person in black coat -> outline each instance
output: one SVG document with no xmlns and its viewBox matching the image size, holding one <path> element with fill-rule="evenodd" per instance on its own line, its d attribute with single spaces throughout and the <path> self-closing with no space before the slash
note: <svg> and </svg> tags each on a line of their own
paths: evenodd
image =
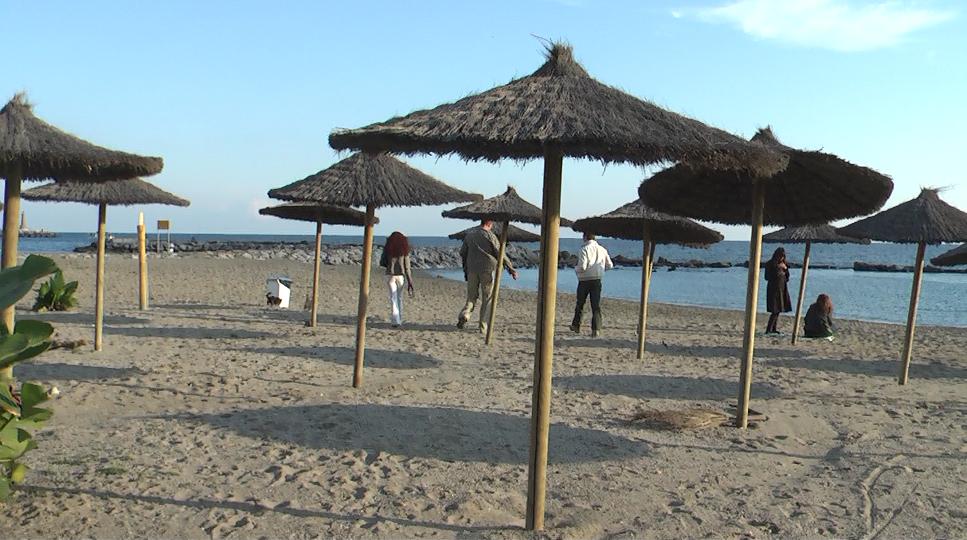
<svg viewBox="0 0 967 540">
<path fill-rule="evenodd" d="M 835 326 L 832 318 L 833 306 L 830 297 L 826 294 L 820 294 L 815 303 L 809 307 L 804 318 L 804 336 L 810 338 L 827 338 L 833 336 L 835 330 Z"/>
<path fill-rule="evenodd" d="M 765 334 L 778 334 L 777 324 L 780 313 L 791 312 L 791 300 L 787 286 L 789 278 L 789 271 L 784 248 L 778 247 L 772 257 L 765 265 L 765 277 L 767 281 L 766 302 L 767 310 L 770 314 Z"/>
</svg>

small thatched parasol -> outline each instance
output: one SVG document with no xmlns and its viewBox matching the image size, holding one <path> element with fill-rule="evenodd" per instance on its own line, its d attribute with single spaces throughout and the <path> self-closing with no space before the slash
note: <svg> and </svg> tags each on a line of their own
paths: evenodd
<svg viewBox="0 0 967 540">
<path fill-rule="evenodd" d="M 686 218 L 682 218 L 653 210 L 643 203 L 639 198 L 608 213 L 577 220 L 571 227 L 576 231 L 630 240 L 642 240 L 642 264 L 641 291 L 639 309 L 637 358 L 642 360 L 645 350 L 648 300 L 655 248 L 655 244 L 707 245 L 721 241 L 724 237 L 719 233 Z"/>
<path fill-rule="evenodd" d="M 931 263 L 937 266 L 950 266 L 967 264 L 967 244 L 963 244 L 960 246 L 952 249 L 932 259 L 931 258 Z"/>
<path fill-rule="evenodd" d="M 443 217 L 460 219 L 483 220 L 490 220 L 498 222 L 501 226 L 499 233 L 500 244 L 498 258 L 498 269 L 495 276 L 491 297 L 491 305 L 489 309 L 489 319 L 485 339 L 487 346 L 491 343 L 496 316 L 496 309 L 500 289 L 501 273 L 500 269 L 504 266 L 506 245 L 509 240 L 510 222 L 518 222 L 534 224 L 541 224 L 542 213 L 540 208 L 521 198 L 513 187 L 508 186 L 505 192 L 500 195 L 442 212 Z M 571 224 L 569 220 L 560 217 L 561 224 Z"/>
<path fill-rule="evenodd" d="M 71 179 L 79 181 L 115 180 L 157 174 L 163 167 L 163 159 L 156 157 L 144 157 L 99 147 L 58 129 L 35 116 L 25 94 L 19 92 L 0 111 L 0 178 L 5 179 L 2 257 L 2 269 L 17 265 L 18 225 L 21 184 L 22 180 Z M 9 329 L 14 326 L 14 307 L 3 311 L 3 321 Z"/>
<path fill-rule="evenodd" d="M 425 206 L 481 200 L 481 196 L 456 189 L 384 153 L 361 152 L 352 155 L 321 171 L 284 187 L 269 190 L 268 196 L 282 200 L 342 206 L 362 206 L 366 208 L 363 257 L 360 284 L 353 383 L 354 388 L 361 386 L 365 351 L 366 314 L 369 292 L 370 270 L 372 259 L 373 226 L 376 222 L 375 208 L 387 206 Z"/>
<path fill-rule="evenodd" d="M 639 196 L 658 210 L 693 218 L 732 224 L 752 224 L 742 362 L 737 412 L 737 427 L 747 427 L 754 348 L 762 233 L 762 224 L 791 225 L 824 224 L 834 220 L 864 215 L 879 209 L 892 192 L 893 184 L 888 177 L 870 169 L 850 163 L 830 154 L 793 149 L 780 143 L 768 128 L 759 131 L 752 139 L 785 155 L 789 166 L 775 174 L 722 173 L 706 167 L 695 167 L 690 164 L 679 164 L 656 174 L 639 187 Z"/>
<path fill-rule="evenodd" d="M 938 244 L 944 242 L 967 242 L 967 214 L 941 200 L 937 189 L 923 189 L 918 197 L 841 228 L 839 232 L 848 235 L 896 243 L 914 243 L 918 245 L 904 344 L 901 353 L 901 366 L 898 378 L 899 384 L 903 385 L 908 381 L 917 308 L 921 286 L 925 250 L 927 244 Z"/>
<path fill-rule="evenodd" d="M 79 181 L 62 181 L 49 183 L 23 192 L 23 198 L 28 200 L 52 202 L 72 202 L 98 205 L 97 260 L 95 310 L 95 351 L 102 350 L 104 291 L 104 278 L 106 211 L 108 205 L 118 205 L 122 206 L 156 204 L 189 207 L 189 201 L 178 197 L 142 180 L 136 178 L 99 183 Z"/>
<path fill-rule="evenodd" d="M 507 239 L 508 243 L 518 243 L 539 242 L 541 236 L 511 224 L 507 228 Z M 449 239 L 461 240 L 471 231 L 477 227 L 475 226 L 448 235 Z M 498 223 L 494 225 L 493 231 L 498 237 L 502 234 L 503 228 L 502 224 Z"/>
<path fill-rule="evenodd" d="M 832 225 L 809 225 L 785 228 L 763 235 L 762 240 L 767 243 L 805 243 L 805 249 L 802 264 L 802 270 L 791 340 L 792 344 L 797 344 L 802 310 L 803 304 L 812 243 L 843 244 L 847 243 L 860 244 L 870 244 L 870 239 L 861 239 L 840 234 Z"/>
<path fill-rule="evenodd" d="M 644 165 L 658 162 L 688 160 L 716 167 L 756 171 L 768 175 L 786 166 L 786 158 L 755 143 L 751 144 L 725 132 L 664 109 L 594 80 L 575 60 L 570 45 L 556 44 L 548 48 L 546 62 L 532 74 L 458 101 L 358 129 L 333 131 L 328 141 L 333 148 L 413 153 L 457 154 L 469 160 L 544 159 L 544 169 L 541 264 L 532 409 L 531 449 L 529 463 L 526 527 L 533 530 L 543 530 L 552 372 L 562 165 L 564 156 Z"/>
<path fill-rule="evenodd" d="M 344 207 L 306 203 L 289 203 L 276 206 L 259 209 L 259 215 L 269 215 L 286 219 L 312 222 L 316 224 L 314 265 L 313 269 L 312 288 L 308 326 L 315 327 L 317 322 L 318 298 L 318 286 L 320 274 L 320 264 L 322 229 L 323 224 L 364 226 L 366 222 L 366 214 L 357 210 Z"/>
</svg>

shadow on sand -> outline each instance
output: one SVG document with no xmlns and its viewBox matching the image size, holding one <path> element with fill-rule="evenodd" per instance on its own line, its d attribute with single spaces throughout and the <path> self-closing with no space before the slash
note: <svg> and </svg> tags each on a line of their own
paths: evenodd
<svg viewBox="0 0 967 540">
<path fill-rule="evenodd" d="M 846 358 L 840 359 L 814 358 L 806 359 L 776 359 L 767 361 L 765 365 L 773 367 L 824 371 L 857 375 L 878 376 L 896 378 L 900 365 L 899 360 L 863 360 Z M 917 364 L 915 357 L 910 365 L 910 379 L 967 379 L 967 369 L 938 363 Z"/>
<path fill-rule="evenodd" d="M 716 378 L 642 375 L 588 375 L 555 377 L 554 384 L 560 387 L 603 394 L 618 394 L 636 398 L 663 398 L 670 399 L 703 400 L 736 398 L 738 390 L 738 382 Z M 752 395 L 758 398 L 771 398 L 779 396 L 782 392 L 770 383 L 754 383 L 752 385 Z"/>
<path fill-rule="evenodd" d="M 653 339 L 646 342 L 646 353 L 667 356 L 701 357 L 706 358 L 738 358 L 743 354 L 742 346 L 721 346 L 683 345 L 669 344 L 667 340 Z M 637 341 L 633 339 L 610 338 L 606 337 L 590 338 L 575 337 L 555 340 L 555 347 L 578 347 L 616 349 L 637 349 Z M 755 351 L 755 358 L 801 358 L 811 356 L 808 352 L 791 348 L 782 348 L 760 347 L 756 346 Z"/>
<path fill-rule="evenodd" d="M 126 378 L 144 374 L 141 370 L 134 368 L 118 368 L 91 366 L 60 363 L 24 363 L 16 365 L 16 375 L 18 379 L 25 380 L 100 380 L 114 378 Z"/>
<path fill-rule="evenodd" d="M 355 359 L 355 349 L 348 347 L 321 346 L 317 347 L 297 346 L 272 347 L 249 349 L 240 349 L 240 351 L 258 354 L 278 355 L 317 360 L 349 366 L 353 366 Z M 365 366 L 371 368 L 408 369 L 420 369 L 438 367 L 443 362 L 428 356 L 409 352 L 367 348 L 365 355 Z"/>
<path fill-rule="evenodd" d="M 109 335 L 119 335 L 135 337 L 150 337 L 184 339 L 254 339 L 278 337 L 278 335 L 271 332 L 253 331 L 229 328 L 181 327 L 165 327 L 161 328 L 149 327 L 107 327 L 105 333 Z"/>
<path fill-rule="evenodd" d="M 323 448 L 343 451 L 363 449 L 370 453 L 385 452 L 402 456 L 432 458 L 448 461 L 523 464 L 527 462 L 530 432 L 530 419 L 526 417 L 453 408 L 400 406 L 368 404 L 329 404 L 325 405 L 282 407 L 244 410 L 225 414 L 190 415 L 166 418 L 205 422 L 217 428 L 229 429 L 249 438 L 273 439 L 310 448 Z M 602 431 L 555 424 L 550 429 L 549 460 L 553 463 L 586 462 L 640 457 L 647 454 L 648 448 L 643 444 Z"/>
<path fill-rule="evenodd" d="M 40 320 L 53 323 L 83 324 L 90 325 L 94 325 L 95 318 L 93 313 L 79 312 L 46 312 L 44 313 L 32 313 L 24 318 Z M 105 315 L 103 321 L 105 325 L 128 325 L 147 324 L 151 322 L 149 319 L 122 315 Z"/>
</svg>

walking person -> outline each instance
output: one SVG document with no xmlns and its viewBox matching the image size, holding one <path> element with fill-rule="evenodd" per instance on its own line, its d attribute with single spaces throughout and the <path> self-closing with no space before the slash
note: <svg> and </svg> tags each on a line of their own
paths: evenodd
<svg viewBox="0 0 967 540">
<path fill-rule="evenodd" d="M 499 253 L 499 241 L 492 231 L 493 220 L 482 220 L 481 225 L 470 230 L 465 236 L 460 251 L 465 278 L 467 282 L 467 295 L 465 304 L 458 316 L 457 327 L 464 328 L 475 307 L 479 306 L 479 330 L 486 334 L 495 272 L 500 270 L 497 260 Z M 518 273 L 505 255 L 503 263 L 514 280 L 518 279 Z"/>
<path fill-rule="evenodd" d="M 831 299 L 827 294 L 820 294 L 817 298 L 816 302 L 809 307 L 804 318 L 804 335 L 808 338 L 826 338 L 832 340 L 835 330 L 835 326 L 832 318 L 833 306 Z"/>
<path fill-rule="evenodd" d="M 765 278 L 768 282 L 766 294 L 766 302 L 767 310 L 770 314 L 765 334 L 779 334 L 777 327 L 778 320 L 781 313 L 789 312 L 792 310 L 790 297 L 787 285 L 789 278 L 789 271 L 784 248 L 780 247 L 774 251 L 772 258 L 765 264 Z"/>
<path fill-rule="evenodd" d="M 604 273 L 614 267 L 607 250 L 602 246 L 598 244 L 593 234 L 585 232 L 583 236 L 584 243 L 580 252 L 575 270 L 578 279 L 577 298 L 574 316 L 570 328 L 574 332 L 580 332 L 581 321 L 586 301 L 590 295 L 592 316 L 591 327 L 591 337 L 597 337 L 601 327 L 601 308 L 600 304 L 602 287 L 602 280 Z"/>
<path fill-rule="evenodd" d="M 399 327 L 402 323 L 403 295 L 404 283 L 408 293 L 412 296 L 414 289 L 410 260 L 410 249 L 407 237 L 399 231 L 395 231 L 387 238 L 381 258 L 380 265 L 385 267 L 387 277 L 391 310 L 390 318 L 392 327 Z"/>
</svg>

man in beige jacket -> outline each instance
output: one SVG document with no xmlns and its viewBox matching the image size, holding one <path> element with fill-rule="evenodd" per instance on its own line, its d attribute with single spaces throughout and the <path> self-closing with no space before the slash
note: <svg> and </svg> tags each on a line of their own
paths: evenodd
<svg viewBox="0 0 967 540">
<path fill-rule="evenodd" d="M 466 302 L 458 317 L 457 327 L 462 329 L 469 320 L 475 306 L 479 305 L 479 328 L 481 332 L 486 332 L 489 314 L 495 271 L 498 271 L 499 242 L 492 230 L 493 220 L 483 220 L 480 226 L 473 229 L 465 235 L 460 251 L 465 278 L 467 282 L 467 295 Z M 519 276 L 506 255 L 503 263 L 514 280 Z"/>
</svg>

